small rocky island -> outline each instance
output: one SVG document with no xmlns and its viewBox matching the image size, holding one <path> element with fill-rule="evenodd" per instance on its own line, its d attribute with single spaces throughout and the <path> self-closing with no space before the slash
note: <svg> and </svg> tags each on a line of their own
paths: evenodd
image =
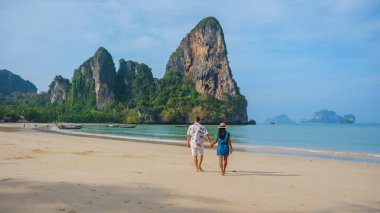
<svg viewBox="0 0 380 213">
<path fill-rule="evenodd" d="M 354 115 L 352 114 L 343 115 L 338 115 L 336 112 L 327 110 L 321 110 L 319 111 L 314 113 L 314 117 L 308 120 L 303 120 L 302 123 L 321 123 L 332 124 L 336 123 L 347 124 L 352 124 L 356 122 L 356 119 Z"/>
<path fill-rule="evenodd" d="M 264 123 L 269 124 L 297 124 L 297 122 L 290 118 L 289 117 L 288 115 L 284 114 L 280 115 L 279 115 L 272 118 L 268 118 L 266 122 Z"/>
</svg>

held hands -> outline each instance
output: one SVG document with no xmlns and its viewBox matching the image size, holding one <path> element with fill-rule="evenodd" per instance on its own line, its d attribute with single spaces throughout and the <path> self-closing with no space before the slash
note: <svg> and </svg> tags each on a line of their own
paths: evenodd
<svg viewBox="0 0 380 213">
<path fill-rule="evenodd" d="M 216 144 L 214 143 L 210 140 L 209 139 L 210 147 L 213 148 L 213 146 Z"/>
</svg>

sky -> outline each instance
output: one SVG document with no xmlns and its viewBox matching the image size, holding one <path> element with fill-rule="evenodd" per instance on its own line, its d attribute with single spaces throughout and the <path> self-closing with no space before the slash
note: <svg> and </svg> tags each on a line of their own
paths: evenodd
<svg viewBox="0 0 380 213">
<path fill-rule="evenodd" d="M 147 64 L 152 70 L 154 77 L 161 78 L 165 71 L 166 64 L 171 54 L 178 46 L 183 37 L 203 18 L 213 16 L 219 20 L 224 32 L 230 65 L 235 80 L 248 101 L 248 118 L 264 123 L 268 118 L 284 114 L 297 121 L 313 117 L 314 112 L 324 109 L 332 110 L 341 115 L 353 113 L 359 123 L 380 122 L 380 0 L 321 0 L 317 1 L 291 0 L 236 0 L 232 1 L 214 0 L 195 0 L 191 1 L 179 0 L 127 0 L 123 1 L 113 0 L 106 1 L 94 0 L 16 0 L 12 1 L 0 0 L 0 69 L 7 69 L 34 83 L 40 92 L 46 90 L 56 74 L 71 79 L 74 70 L 95 53 L 98 47 L 103 46 L 110 52 L 117 68 L 119 59 L 132 60 Z"/>
</svg>

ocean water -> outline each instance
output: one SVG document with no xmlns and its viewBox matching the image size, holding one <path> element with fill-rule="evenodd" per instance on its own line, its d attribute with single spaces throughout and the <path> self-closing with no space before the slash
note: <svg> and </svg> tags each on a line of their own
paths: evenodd
<svg viewBox="0 0 380 213">
<path fill-rule="evenodd" d="M 242 147 L 249 151 L 258 152 L 263 152 L 321 157 L 338 159 L 380 163 L 380 125 L 350 124 L 351 125 L 331 124 L 327 125 L 323 124 L 301 124 L 297 125 L 231 125 L 227 128 L 231 134 L 233 143 Z M 87 133 L 98 134 L 113 135 L 131 138 L 158 141 L 171 141 L 175 142 L 182 141 L 185 143 L 186 139 L 187 127 L 177 127 L 174 125 L 139 125 L 135 128 L 110 128 L 103 125 L 96 125 L 94 126 L 85 126 L 80 130 L 76 130 Z M 217 126 L 205 125 L 213 141 L 217 130 Z"/>
</svg>

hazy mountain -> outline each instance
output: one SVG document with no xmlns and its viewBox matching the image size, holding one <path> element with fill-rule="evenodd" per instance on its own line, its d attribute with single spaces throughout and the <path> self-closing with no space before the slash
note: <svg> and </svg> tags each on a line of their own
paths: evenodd
<svg viewBox="0 0 380 213">
<path fill-rule="evenodd" d="M 8 70 L 4 69 L 3 69 L 1 70 L 0 71 L 0 93 L 5 96 L 7 96 L 13 93 L 13 92 L 32 93 L 36 93 L 37 89 L 35 85 L 29 81 L 22 78 L 19 75 L 15 74 Z"/>
<path fill-rule="evenodd" d="M 297 122 L 287 116 L 288 115 L 283 114 L 281 115 L 279 115 L 272 118 L 267 119 L 266 123 L 269 124 L 297 124 Z"/>
</svg>

